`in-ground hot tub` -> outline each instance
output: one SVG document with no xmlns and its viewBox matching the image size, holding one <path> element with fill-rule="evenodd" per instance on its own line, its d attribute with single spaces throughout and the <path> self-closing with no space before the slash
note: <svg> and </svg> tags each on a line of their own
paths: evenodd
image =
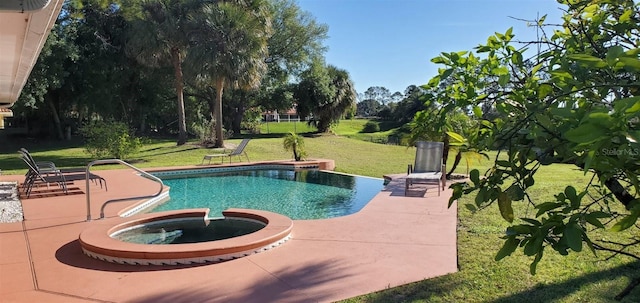
<svg viewBox="0 0 640 303">
<path fill-rule="evenodd" d="M 195 217 L 193 218 L 181 218 L 147 222 L 147 223 L 119 230 L 109 236 L 124 242 L 143 244 L 182 244 L 224 240 L 230 238 L 237 237 L 258 231 L 266 226 L 264 222 L 252 219 L 233 217 L 207 219 Z"/>
<path fill-rule="evenodd" d="M 193 209 L 146 214 L 133 218 L 112 218 L 93 222 L 93 226 L 89 227 L 80 234 L 79 239 L 83 252 L 90 257 L 115 263 L 141 265 L 171 265 L 218 262 L 242 257 L 270 249 L 283 243 L 290 238 L 293 222 L 288 217 L 272 212 L 248 209 L 230 209 L 223 212 L 224 219 L 211 221 L 207 220 L 209 209 Z"/>
</svg>

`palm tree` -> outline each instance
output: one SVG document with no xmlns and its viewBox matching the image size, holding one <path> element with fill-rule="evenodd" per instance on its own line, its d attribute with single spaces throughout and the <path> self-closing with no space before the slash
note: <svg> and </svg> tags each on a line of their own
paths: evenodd
<svg viewBox="0 0 640 303">
<path fill-rule="evenodd" d="M 182 64 L 189 46 L 189 20 L 188 15 L 195 11 L 198 6 L 197 1 L 181 0 L 143 0 L 142 5 L 143 17 L 136 19 L 132 22 L 132 31 L 127 43 L 127 53 L 143 64 L 154 67 L 169 65 L 173 67 L 175 80 L 175 87 L 177 98 L 178 126 L 179 135 L 177 145 L 185 144 L 187 139 L 184 102 L 183 95 L 184 85 Z"/>
<path fill-rule="evenodd" d="M 283 148 L 288 151 L 292 151 L 294 156 L 295 161 L 300 161 L 306 157 L 306 153 L 305 148 L 303 137 L 293 132 L 288 133 L 283 140 Z"/>
<path fill-rule="evenodd" d="M 271 21 L 267 4 L 264 0 L 254 0 L 252 1 L 221 1 L 211 4 L 205 4 L 202 9 L 202 13 L 193 15 L 193 21 L 197 26 L 197 31 L 191 42 L 193 48 L 187 59 L 188 64 L 197 74 L 197 82 L 203 85 L 214 86 L 216 91 L 216 97 L 212 114 L 215 120 L 215 147 L 224 147 L 222 116 L 222 99 L 224 87 L 239 87 L 245 89 L 257 88 L 262 77 L 266 72 L 267 42 L 271 32 Z"/>
<path fill-rule="evenodd" d="M 340 69 L 332 65 L 327 66 L 329 76 L 331 79 L 334 90 L 334 94 L 330 103 L 322 106 L 318 114 L 320 118 L 318 122 L 319 124 L 318 129 L 322 131 L 327 131 L 331 123 L 334 123 L 340 120 L 349 109 L 355 107 L 357 96 L 353 83 L 350 79 L 348 72 L 346 70 Z"/>
<path fill-rule="evenodd" d="M 355 108 L 356 94 L 352 81 L 350 80 L 348 72 L 331 65 L 325 66 L 321 60 L 314 60 L 310 67 L 301 74 L 301 80 L 296 86 L 294 90 L 294 97 L 296 100 L 298 113 L 302 117 L 312 116 L 308 123 L 316 127 L 319 132 L 327 132 L 332 124 L 338 122 L 350 108 Z"/>
</svg>

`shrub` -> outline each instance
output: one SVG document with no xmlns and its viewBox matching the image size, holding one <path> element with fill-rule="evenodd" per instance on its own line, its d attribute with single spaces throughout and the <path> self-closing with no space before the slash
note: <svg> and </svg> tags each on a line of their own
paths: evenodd
<svg viewBox="0 0 640 303">
<path fill-rule="evenodd" d="M 243 119 L 241 123 L 241 128 L 248 131 L 249 133 L 256 134 L 260 134 L 260 127 L 262 119 L 262 113 L 263 111 L 261 107 L 255 107 L 253 108 L 247 109 L 244 113 Z"/>
<path fill-rule="evenodd" d="M 284 149 L 288 151 L 292 151 L 294 156 L 295 161 L 299 161 L 303 160 L 306 156 L 306 152 L 305 150 L 303 137 L 293 132 L 288 133 L 284 138 L 283 145 Z"/>
<path fill-rule="evenodd" d="M 194 120 L 195 120 L 191 125 L 190 130 L 197 136 L 199 140 L 201 145 L 205 146 L 211 144 L 215 141 L 215 133 L 213 129 L 215 122 L 213 119 L 209 119 L 198 110 L 195 115 Z"/>
<path fill-rule="evenodd" d="M 370 133 L 379 132 L 380 130 L 379 124 L 376 122 L 372 121 L 368 121 L 364 126 L 362 132 L 365 133 Z"/>
<path fill-rule="evenodd" d="M 85 150 L 96 158 L 102 158 L 111 157 L 120 159 L 124 159 L 129 155 L 137 151 L 142 145 L 141 139 L 130 135 L 130 130 L 126 124 L 119 122 L 107 122 L 99 121 L 83 126 L 80 130 L 81 134 L 85 137 L 86 143 Z"/>
</svg>

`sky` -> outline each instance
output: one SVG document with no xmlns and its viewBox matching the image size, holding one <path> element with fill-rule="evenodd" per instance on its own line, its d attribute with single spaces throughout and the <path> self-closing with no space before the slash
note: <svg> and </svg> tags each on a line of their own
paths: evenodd
<svg viewBox="0 0 640 303">
<path fill-rule="evenodd" d="M 528 27 L 526 22 L 511 18 L 533 20 L 547 14 L 546 23 L 561 23 L 562 6 L 554 0 L 298 0 L 299 7 L 314 16 L 317 22 L 329 25 L 328 39 L 323 42 L 328 48 L 326 55 L 326 63 L 348 71 L 358 93 L 362 93 L 372 86 L 384 86 L 392 93 L 397 92 L 403 93 L 408 86 L 426 84 L 437 72 L 438 66 L 430 61 L 441 53 L 471 50 L 496 32 L 503 33 L 512 26 L 515 36 L 514 40 L 529 41 L 535 40 L 537 32 L 535 27 Z"/>
</svg>

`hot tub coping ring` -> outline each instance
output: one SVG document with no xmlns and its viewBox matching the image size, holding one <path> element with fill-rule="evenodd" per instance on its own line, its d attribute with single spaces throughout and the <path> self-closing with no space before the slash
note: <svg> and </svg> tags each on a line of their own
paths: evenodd
<svg viewBox="0 0 640 303">
<path fill-rule="evenodd" d="M 261 210 L 235 208 L 226 210 L 221 214 L 225 217 L 256 220 L 265 223 L 265 227 L 255 232 L 233 238 L 204 242 L 166 245 L 129 243 L 114 239 L 109 235 L 126 228 L 152 222 L 184 218 L 208 218 L 209 209 L 187 209 L 145 214 L 132 217 L 117 217 L 92 222 L 90 227 L 81 232 L 79 240 L 84 254 L 93 258 L 116 263 L 138 265 L 171 265 L 205 263 L 213 263 L 242 257 L 264 251 L 277 246 L 290 239 L 294 221 L 283 215 Z"/>
</svg>

